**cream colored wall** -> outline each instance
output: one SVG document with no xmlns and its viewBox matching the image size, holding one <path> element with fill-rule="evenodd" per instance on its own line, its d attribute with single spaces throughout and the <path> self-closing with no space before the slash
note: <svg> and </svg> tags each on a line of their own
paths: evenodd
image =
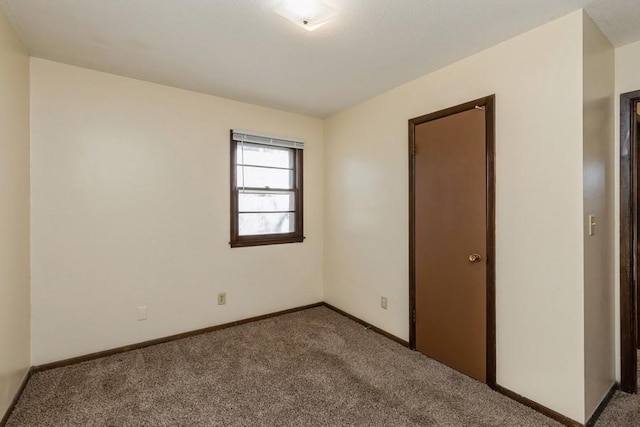
<svg viewBox="0 0 640 427">
<path fill-rule="evenodd" d="M 0 207 L 0 291 L 0 418 L 2 418 L 25 376 L 30 364 L 30 307 L 29 284 L 29 56 L 5 17 L 0 12 Z"/>
<path fill-rule="evenodd" d="M 583 30 L 583 144 L 584 226 L 585 326 L 585 418 L 589 419 L 615 381 L 614 258 L 613 250 L 614 244 L 613 223 L 614 213 L 613 126 L 614 82 L 615 78 L 614 63 L 614 48 L 589 16 L 585 14 Z M 594 235 L 589 235 L 588 215 L 595 215 L 596 226 Z"/>
<path fill-rule="evenodd" d="M 323 209 L 323 125 L 321 120 L 33 58 L 31 63 L 32 141 L 32 279 L 33 333 L 32 361 L 35 365 L 321 301 L 323 297 Z M 305 243 L 234 249 L 229 248 L 229 130 L 234 128 L 306 140 L 304 173 Z M 137 321 L 137 306 L 148 306 L 148 321 Z M 216 306 L 217 292 L 227 292 L 227 305 Z"/>
<path fill-rule="evenodd" d="M 616 58 L 616 91 L 619 93 L 623 93 L 640 90 L 640 74 L 638 71 L 640 68 L 640 41 L 635 43 L 630 44 L 617 48 L 615 52 Z"/>
<path fill-rule="evenodd" d="M 615 241 L 614 248 L 615 252 L 615 308 L 616 330 L 615 341 L 616 379 L 620 381 L 620 327 L 619 323 L 620 303 L 620 272 L 619 267 L 620 253 L 619 249 L 620 245 L 620 236 L 619 232 L 620 228 L 619 194 L 620 158 L 620 95 L 628 92 L 640 90 L 640 45 L 640 41 L 615 49 L 615 74 L 614 127 L 615 132 L 614 141 L 614 160 L 615 170 L 614 174 L 615 190 L 614 194 L 615 198 L 614 206 L 615 208 L 614 217 L 615 221 L 614 225 Z"/>
<path fill-rule="evenodd" d="M 584 391 L 583 196 L 582 119 L 582 12 L 576 12 L 328 118 L 325 128 L 325 301 L 407 340 L 408 336 L 408 195 L 407 119 L 496 93 L 496 193 L 497 382 L 503 386 L 581 422 L 585 420 Z M 379 309 L 381 295 L 388 297 L 389 310 Z"/>
</svg>

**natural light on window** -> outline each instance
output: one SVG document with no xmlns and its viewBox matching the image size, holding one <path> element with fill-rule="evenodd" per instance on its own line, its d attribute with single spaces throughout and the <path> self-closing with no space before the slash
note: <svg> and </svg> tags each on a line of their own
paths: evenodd
<svg viewBox="0 0 640 427">
<path fill-rule="evenodd" d="M 248 143 L 244 143 L 237 146 L 237 179 L 239 190 L 238 201 L 239 223 L 239 235 L 251 235 L 281 233 L 289 233 L 294 231 L 295 217 L 295 195 L 293 191 L 293 149 L 262 146 Z"/>
<path fill-rule="evenodd" d="M 300 226 L 302 205 L 301 200 L 301 177 L 302 149 L 282 145 L 291 145 L 284 141 L 260 139 L 251 135 L 232 133 L 232 162 L 235 170 L 232 185 L 232 229 L 231 242 L 232 246 L 247 246 L 259 244 L 282 243 L 301 241 L 302 230 Z"/>
</svg>

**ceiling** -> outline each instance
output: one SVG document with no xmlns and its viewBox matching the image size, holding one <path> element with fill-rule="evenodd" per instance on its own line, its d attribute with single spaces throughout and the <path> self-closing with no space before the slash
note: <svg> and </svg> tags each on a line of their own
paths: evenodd
<svg viewBox="0 0 640 427">
<path fill-rule="evenodd" d="M 640 0 L 626 0 L 325 0 L 339 12 L 339 17 L 313 32 L 307 32 L 274 12 L 280 0 L 0 0 L 0 9 L 6 15 L 33 56 L 313 116 L 324 117 L 578 9 L 584 7 L 616 47 L 640 39 Z"/>
</svg>

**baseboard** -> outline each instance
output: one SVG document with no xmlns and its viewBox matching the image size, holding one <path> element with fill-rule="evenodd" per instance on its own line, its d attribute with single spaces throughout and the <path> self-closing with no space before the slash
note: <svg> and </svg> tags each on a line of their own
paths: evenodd
<svg viewBox="0 0 640 427">
<path fill-rule="evenodd" d="M 325 302 L 320 302 L 312 304 L 280 311 L 236 321 L 182 333 L 124 346 L 80 356 L 49 363 L 31 367 L 33 373 L 72 365 L 83 362 L 97 359 L 129 351 L 169 342 L 202 334 L 224 329 L 291 313 L 321 306 L 324 306 L 348 318 L 361 324 L 367 328 L 388 338 L 406 347 L 410 347 L 408 342 L 373 325 L 346 312 L 332 305 Z"/>
<path fill-rule="evenodd" d="M 8 420 L 16 406 L 30 378 L 33 373 L 33 368 L 29 368 L 26 373 L 21 384 L 16 393 L 14 397 L 10 403 L 4 415 L 0 421 L 0 427 L 4 427 L 8 421 Z"/>
<path fill-rule="evenodd" d="M 325 302 L 320 302 L 298 307 L 209 327 L 120 347 L 76 357 L 32 367 L 28 371 L 15 396 L 0 422 L 0 427 L 5 426 L 31 376 L 35 373 L 97 359 L 129 351 L 156 345 L 241 325 L 313 308 L 323 306 L 358 323 L 375 332 L 405 347 L 410 347 L 408 342 L 330 304 Z M 508 389 L 496 384 L 493 389 L 507 397 L 524 405 L 568 427 L 590 427 L 594 425 L 601 414 L 606 407 L 617 388 L 617 384 L 613 385 L 596 410 L 585 425 L 578 422 L 538 403 Z"/>
<path fill-rule="evenodd" d="M 160 338 L 150 340 L 134 344 L 124 346 L 58 361 L 32 367 L 34 373 L 67 366 L 87 361 L 98 359 L 125 352 L 139 349 L 207 333 L 262 320 L 296 312 L 312 308 L 323 306 L 325 303 L 320 302 L 312 304 L 298 307 L 249 318 L 204 328 Z"/>
<path fill-rule="evenodd" d="M 553 410 L 542 405 L 514 392 L 499 385 L 497 385 L 493 388 L 498 392 L 513 400 L 518 402 L 544 415 L 569 427 L 583 427 L 583 424 L 580 423 Z"/>
<path fill-rule="evenodd" d="M 604 410 L 608 405 L 616 390 L 619 389 L 619 385 L 616 383 L 614 383 L 609 390 L 596 409 L 589 419 L 585 424 L 585 427 L 593 427 Z"/>
<path fill-rule="evenodd" d="M 344 311 L 330 304 L 323 302 L 322 305 L 364 326 L 369 329 L 390 339 L 406 347 L 409 347 L 409 343 L 406 341 L 377 327 Z"/>
</svg>

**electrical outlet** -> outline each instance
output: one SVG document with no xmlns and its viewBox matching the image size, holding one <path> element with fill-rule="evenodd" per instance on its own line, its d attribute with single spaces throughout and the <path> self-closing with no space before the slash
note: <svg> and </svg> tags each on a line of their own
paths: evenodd
<svg viewBox="0 0 640 427">
<path fill-rule="evenodd" d="M 226 303 L 226 292 L 221 292 L 223 293 L 218 293 L 217 304 L 220 305 L 225 305 Z"/>
<path fill-rule="evenodd" d="M 147 307 L 145 306 L 139 306 L 137 309 L 137 320 L 140 321 L 147 320 Z"/>
<path fill-rule="evenodd" d="M 388 306 L 388 301 L 386 297 L 382 296 L 381 299 L 381 305 L 380 303 L 381 308 L 386 310 Z"/>
</svg>

